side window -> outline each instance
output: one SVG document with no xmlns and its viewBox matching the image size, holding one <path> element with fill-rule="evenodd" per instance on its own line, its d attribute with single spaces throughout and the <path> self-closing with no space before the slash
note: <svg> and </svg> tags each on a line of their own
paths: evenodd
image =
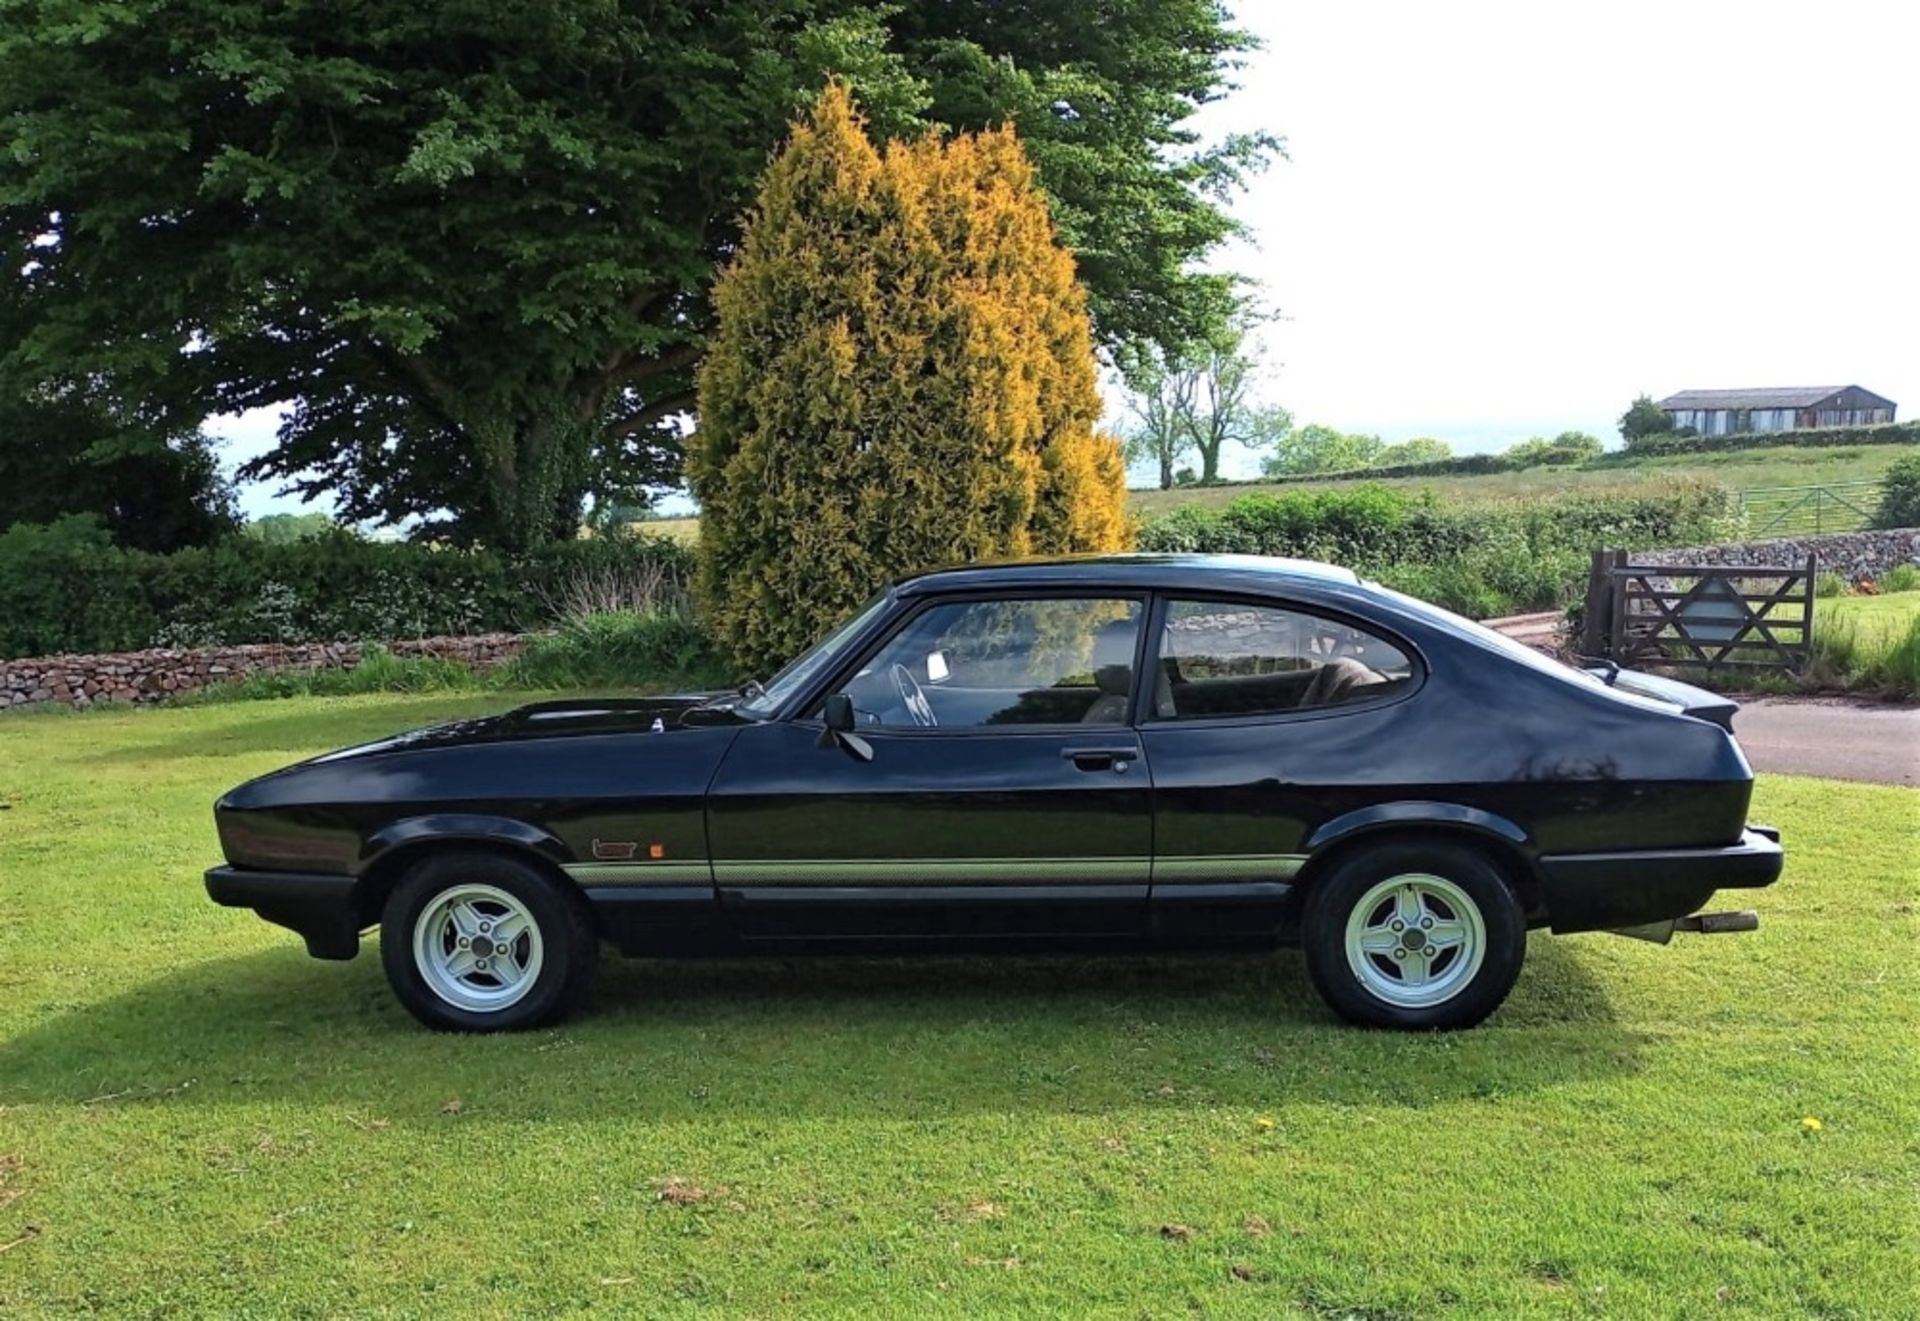
<svg viewBox="0 0 1920 1321">
<path fill-rule="evenodd" d="M 1275 714 L 1371 700 L 1399 690 L 1412 680 L 1412 663 L 1400 649 L 1358 628 L 1302 612 L 1236 603 L 1176 600 L 1168 602 L 1165 630 L 1159 641 L 1153 708 L 1157 718 L 1170 720 Z"/>
<path fill-rule="evenodd" d="M 1127 723 L 1142 604 L 1135 600 L 1074 598 L 955 602 L 925 609 L 897 632 L 845 687 L 863 723 L 881 727 L 969 727 L 1036 724 L 1118 725 Z"/>
</svg>

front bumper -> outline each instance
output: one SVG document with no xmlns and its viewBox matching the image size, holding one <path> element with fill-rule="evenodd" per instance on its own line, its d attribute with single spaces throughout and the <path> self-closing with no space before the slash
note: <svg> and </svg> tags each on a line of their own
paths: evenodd
<svg viewBox="0 0 1920 1321">
<path fill-rule="evenodd" d="M 1550 927 L 1556 933 L 1608 930 L 1671 921 L 1694 913 L 1720 888 L 1764 888 L 1780 876 L 1784 858 L 1777 831 L 1765 826 L 1748 826 L 1738 844 L 1717 848 L 1546 855 L 1537 860 Z"/>
<path fill-rule="evenodd" d="M 208 869 L 204 880 L 209 897 L 223 906 L 250 908 L 261 918 L 294 931 L 304 938 L 309 954 L 316 958 L 344 960 L 353 958 L 358 951 L 360 925 L 355 900 L 356 878 L 342 875 L 252 870 L 224 866 Z"/>
</svg>

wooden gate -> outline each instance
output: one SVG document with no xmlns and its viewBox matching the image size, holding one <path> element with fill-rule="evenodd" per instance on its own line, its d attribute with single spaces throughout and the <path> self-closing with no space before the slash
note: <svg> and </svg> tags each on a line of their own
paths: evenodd
<svg viewBox="0 0 1920 1321">
<path fill-rule="evenodd" d="M 1695 667 L 1713 671 L 1802 671 L 1812 644 L 1816 559 L 1810 554 L 1803 568 L 1634 564 L 1625 551 L 1595 551 L 1590 575 L 1582 633 L 1582 651 L 1589 656 L 1609 658 L 1624 667 L 1655 665 Z"/>
</svg>

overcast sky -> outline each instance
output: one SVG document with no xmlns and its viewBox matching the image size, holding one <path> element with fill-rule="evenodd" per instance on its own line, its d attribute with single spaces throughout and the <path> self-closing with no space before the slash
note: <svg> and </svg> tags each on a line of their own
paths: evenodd
<svg viewBox="0 0 1920 1321">
<path fill-rule="evenodd" d="M 1286 136 L 1292 161 L 1272 166 L 1236 207 L 1254 234 L 1225 264 L 1256 277 L 1288 319 L 1268 332 L 1271 396 L 1306 420 L 1398 438 L 1434 434 L 1469 452 L 1574 427 L 1617 441 L 1614 421 L 1636 393 L 1724 387 L 1858 384 L 1920 411 L 1920 7 L 1908 0 L 1873 3 L 1537 3 L 1282 3 L 1241 0 L 1235 8 L 1264 41 L 1233 97 L 1204 113 L 1209 132 L 1262 128 Z"/>
<path fill-rule="evenodd" d="M 1266 44 L 1242 73 L 1242 88 L 1201 118 L 1208 134 L 1259 128 L 1286 137 L 1291 160 L 1273 165 L 1235 206 L 1252 235 L 1219 263 L 1252 276 L 1285 319 L 1268 330 L 1266 393 L 1299 419 L 1398 438 L 1433 434 L 1467 453 L 1574 427 L 1614 440 L 1613 421 L 1636 393 L 1719 387 L 1859 384 L 1920 412 L 1920 21 L 1913 0 L 1782 3 L 1612 0 L 1604 5 L 1239 0 L 1235 8 Z M 269 416 L 220 421 L 235 463 L 271 440 Z M 243 494 L 249 514 L 299 507 L 259 486 Z M 1235 475 L 1254 471 L 1249 456 L 1233 457 Z"/>
</svg>

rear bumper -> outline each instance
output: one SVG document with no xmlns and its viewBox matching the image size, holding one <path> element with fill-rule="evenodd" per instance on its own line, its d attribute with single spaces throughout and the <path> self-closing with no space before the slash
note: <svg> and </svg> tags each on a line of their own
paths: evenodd
<svg viewBox="0 0 1920 1321">
<path fill-rule="evenodd" d="M 342 875 L 250 870 L 224 866 L 211 869 L 204 875 L 207 892 L 214 901 L 224 906 L 250 908 L 261 918 L 294 931 L 304 938 L 309 954 L 317 958 L 343 960 L 353 958 L 358 950 L 360 925 L 355 902 L 356 878 Z"/>
<path fill-rule="evenodd" d="M 1757 888 L 1772 884 L 1781 874 L 1784 857 L 1777 831 L 1765 826 L 1748 826 L 1738 844 L 1719 848 L 1546 855 L 1537 860 L 1551 930 L 1557 933 L 1609 930 L 1677 919 L 1697 911 L 1718 889 Z"/>
</svg>

